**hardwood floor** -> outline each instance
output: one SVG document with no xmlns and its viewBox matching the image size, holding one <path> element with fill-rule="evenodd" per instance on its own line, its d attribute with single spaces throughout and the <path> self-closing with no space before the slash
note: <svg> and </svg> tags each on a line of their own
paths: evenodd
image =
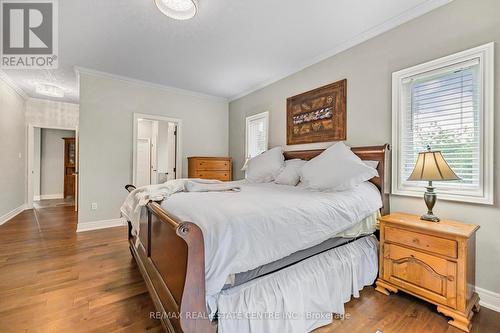
<svg viewBox="0 0 500 333">
<path fill-rule="evenodd" d="M 128 249 L 126 228 L 117 228 L 76 234 L 76 214 L 73 207 L 55 207 L 26 211 L 0 227 L 0 332 L 162 332 L 160 322 L 149 319 L 149 313 L 154 309 L 141 276 Z"/>
<path fill-rule="evenodd" d="M 76 214 L 71 207 L 53 207 L 24 212 L 0 227 L 0 332 L 162 332 L 160 322 L 148 318 L 154 308 L 136 265 L 129 252 L 127 242 L 127 232 L 125 228 L 114 228 L 76 234 Z M 346 305 L 346 311 L 349 315 L 348 319 L 336 321 L 329 326 L 319 329 L 314 333 L 367 332 L 373 333 L 379 330 L 384 333 L 401 332 L 436 332 L 457 333 L 461 331 L 448 326 L 446 317 L 437 314 L 434 307 L 415 298 L 402 294 L 385 296 L 368 287 L 363 290 L 361 298 L 353 300 Z M 500 332 L 500 314 L 484 308 L 473 318 L 473 332 Z"/>
<path fill-rule="evenodd" d="M 402 293 L 393 294 L 386 296 L 376 291 L 371 287 L 365 287 L 359 299 L 353 299 L 346 304 L 345 311 L 348 316 L 343 320 L 336 320 L 330 325 L 317 329 L 313 333 L 340 333 L 367 332 L 374 333 L 378 331 L 385 333 L 463 333 L 464 332 L 447 324 L 449 318 L 437 313 L 435 306 L 409 295 Z M 500 314 L 484 307 L 474 315 L 471 333 L 493 333 L 500 332 Z"/>
<path fill-rule="evenodd" d="M 46 199 L 37 201 L 33 201 L 33 204 L 34 208 L 39 209 L 52 207 L 73 206 L 73 209 L 75 205 L 75 201 L 74 198 L 65 198 L 63 199 Z"/>
</svg>

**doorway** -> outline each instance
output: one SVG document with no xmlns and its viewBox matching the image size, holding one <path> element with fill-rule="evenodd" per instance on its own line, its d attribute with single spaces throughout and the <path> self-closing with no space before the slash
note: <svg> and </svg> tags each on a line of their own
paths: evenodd
<svg viewBox="0 0 500 333">
<path fill-rule="evenodd" d="M 150 115 L 136 113 L 134 114 L 133 173 L 133 184 L 138 187 L 147 185 L 158 184 L 174 179 L 179 178 L 181 167 L 180 139 L 179 141 L 181 122 L 179 119 L 168 118 L 160 116 Z"/>
<path fill-rule="evenodd" d="M 73 206 L 75 211 L 77 210 L 77 160 L 78 155 L 77 146 L 77 133 L 75 129 L 67 128 L 41 127 L 29 125 L 28 130 L 28 171 L 27 197 L 28 207 L 38 209 L 53 207 Z"/>
</svg>

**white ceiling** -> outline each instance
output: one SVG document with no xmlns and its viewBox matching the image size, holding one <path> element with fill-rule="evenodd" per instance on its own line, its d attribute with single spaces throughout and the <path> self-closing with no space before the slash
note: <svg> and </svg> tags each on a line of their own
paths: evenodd
<svg viewBox="0 0 500 333">
<path fill-rule="evenodd" d="M 157 10 L 153 0 L 59 0 L 59 69 L 50 71 L 18 70 L 5 70 L 10 80 L 30 96 L 41 98 L 34 92 L 36 81 L 53 82 L 63 87 L 67 91 L 63 101 L 78 102 L 78 91 L 74 67 L 77 66 L 144 81 L 232 99 L 247 93 L 349 47 L 444 4 L 450 0 L 245 0 L 199 0 L 199 13 L 194 19 L 187 21 L 177 21 L 170 19 Z"/>
</svg>

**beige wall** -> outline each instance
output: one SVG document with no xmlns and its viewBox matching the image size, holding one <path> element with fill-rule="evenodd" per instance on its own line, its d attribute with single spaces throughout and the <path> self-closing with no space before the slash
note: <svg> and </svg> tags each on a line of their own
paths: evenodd
<svg viewBox="0 0 500 333">
<path fill-rule="evenodd" d="M 182 119 L 181 141 L 183 156 L 183 166 L 182 175 L 187 177 L 187 156 L 199 155 L 216 156 L 228 156 L 228 104 L 226 100 L 156 87 L 108 77 L 82 73 L 80 77 L 80 125 L 79 129 L 80 159 L 79 224 L 90 222 L 119 218 L 121 205 L 126 195 L 124 185 L 132 182 L 133 124 L 133 113 L 144 113 Z M 90 210 L 92 202 L 98 203 L 98 210 Z"/>
<path fill-rule="evenodd" d="M 25 112 L 25 100 L 19 95 L 2 80 L 0 78 L 0 190 L 0 222 L 3 220 L 2 217 L 25 203 L 26 176 L 25 161 L 26 141 Z"/>
<path fill-rule="evenodd" d="M 348 78 L 348 144 L 353 145 L 371 145 L 391 142 L 391 73 L 401 69 L 493 41 L 500 42 L 500 0 L 456 0 L 449 4 L 346 51 L 303 70 L 258 91 L 230 103 L 229 123 L 230 155 L 234 158 L 236 178 L 241 178 L 242 174 L 239 170 L 243 163 L 246 116 L 270 110 L 270 146 L 286 145 L 286 98 L 294 95 L 344 78 Z M 497 172 L 495 178 L 496 206 L 487 206 L 439 201 L 435 210 L 438 215 L 482 225 L 478 235 L 477 256 L 477 286 L 500 293 L 500 266 L 497 261 L 500 256 L 500 207 L 498 198 L 500 185 L 500 179 Z M 392 196 L 391 203 L 393 211 L 423 212 L 425 203 L 420 199 Z M 496 44 L 496 102 L 500 100 L 500 50 Z M 500 136 L 495 136 L 495 172 L 498 168 L 500 153 Z M 307 149 L 325 147 L 324 143 L 289 147 L 289 149 Z M 500 129 L 500 115 L 495 116 L 495 128 Z"/>
</svg>

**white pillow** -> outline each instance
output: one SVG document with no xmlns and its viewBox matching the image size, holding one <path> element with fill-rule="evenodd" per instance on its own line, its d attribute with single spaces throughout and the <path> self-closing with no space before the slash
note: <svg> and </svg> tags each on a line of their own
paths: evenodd
<svg viewBox="0 0 500 333">
<path fill-rule="evenodd" d="M 368 160 L 363 160 L 363 163 L 366 165 L 375 169 L 377 169 L 377 168 L 379 164 L 379 162 L 378 161 Z"/>
<path fill-rule="evenodd" d="M 343 191 L 354 187 L 378 175 L 376 169 L 368 166 L 346 146 L 343 142 L 339 142 L 330 147 L 316 157 L 307 162 L 302 168 L 301 173 L 301 182 L 310 189 L 321 190 Z"/>
<path fill-rule="evenodd" d="M 249 160 L 246 172 L 246 179 L 251 182 L 257 183 L 261 183 L 272 182 L 275 178 L 281 171 L 284 166 L 284 158 L 283 154 L 282 147 L 275 147 Z"/>
<path fill-rule="evenodd" d="M 299 159 L 289 160 L 285 161 L 285 166 L 281 173 L 276 177 L 275 182 L 277 184 L 296 186 L 300 179 L 300 172 L 302 168 L 306 161 Z"/>
</svg>

